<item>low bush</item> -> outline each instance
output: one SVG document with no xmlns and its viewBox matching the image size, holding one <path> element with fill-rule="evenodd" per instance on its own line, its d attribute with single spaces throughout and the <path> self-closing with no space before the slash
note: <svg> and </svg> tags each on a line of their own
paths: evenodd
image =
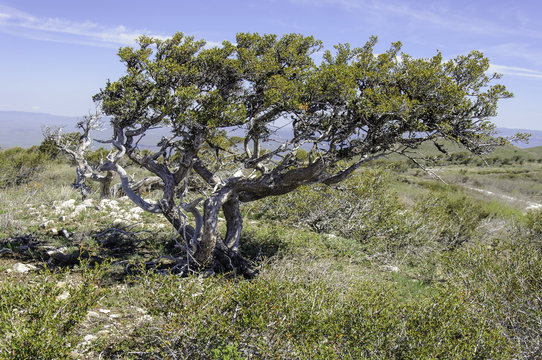
<svg viewBox="0 0 542 360">
<path fill-rule="evenodd" d="M 101 275 L 101 269 L 82 271 L 82 279 L 76 281 L 66 280 L 67 272 L 52 272 L 46 269 L 34 277 L 31 276 L 25 281 L 3 277 L 0 281 L 0 359 L 63 359 L 70 358 L 70 353 L 80 339 L 74 330 L 86 316 L 89 309 L 97 303 L 101 293 L 97 283 Z"/>
<path fill-rule="evenodd" d="M 41 152 L 36 148 L 25 149 L 18 147 L 5 150 L 0 150 L 0 188 L 18 185 L 29 182 L 33 179 L 36 174 L 43 170 L 47 162 L 50 158 L 48 154 Z"/>
<path fill-rule="evenodd" d="M 131 288 L 133 305 L 146 309 L 154 320 L 137 329 L 137 336 L 144 338 L 129 345 L 130 349 L 147 358 L 235 359 L 256 358 L 291 359 L 362 359 L 367 358 L 400 359 L 441 358 L 454 359 L 509 359 L 514 349 L 503 334 L 504 330 L 490 322 L 472 308 L 463 294 L 446 289 L 437 290 L 431 298 L 404 300 L 394 287 L 373 281 L 360 280 L 347 287 L 321 278 L 308 278 L 294 273 L 287 279 L 262 276 L 252 281 L 233 281 L 219 278 L 190 277 L 182 280 L 174 276 L 159 276 L 148 273 L 138 280 L 142 287 Z M 116 344 L 111 344 L 103 353 L 119 353 Z M 127 341 L 135 334 L 126 334 Z"/>
<path fill-rule="evenodd" d="M 529 359 L 542 359 L 542 250 L 535 240 L 524 237 L 515 230 L 509 234 L 509 238 L 481 241 L 447 255 L 441 260 L 445 270 L 448 274 L 448 281 L 451 287 L 464 294 L 466 300 L 490 321 L 503 330 L 506 337 L 520 349 L 516 358 Z"/>
<path fill-rule="evenodd" d="M 390 172 L 381 168 L 369 168 L 357 174 L 339 186 L 333 187 L 322 185 L 302 187 L 296 191 L 281 197 L 269 198 L 245 205 L 244 210 L 249 217 L 276 220 L 296 226 L 305 226 L 319 233 L 330 233 L 359 241 L 366 245 L 366 251 L 394 257 L 404 255 L 405 251 L 417 258 L 420 248 L 425 254 L 453 250 L 474 237 L 482 221 L 490 215 L 489 210 L 478 201 L 469 198 L 447 185 L 432 182 L 427 184 L 431 192 L 424 196 L 419 197 L 411 207 L 404 206 L 390 186 Z"/>
<path fill-rule="evenodd" d="M 525 235 L 534 243 L 538 244 L 539 247 L 542 248 L 542 212 L 541 208 L 536 210 L 532 210 L 527 213 L 524 218 L 523 227 L 526 233 Z"/>
<path fill-rule="evenodd" d="M 482 220 L 486 218 L 489 214 L 480 203 L 461 194 L 454 194 L 446 192 L 439 192 L 435 191 L 418 200 L 413 209 L 413 214 L 411 215 L 414 219 L 411 229 L 420 240 L 426 243 L 437 242 L 446 250 L 450 250 L 456 248 L 472 238 L 477 230 Z"/>
<path fill-rule="evenodd" d="M 271 197 L 245 205 L 244 210 L 249 217 L 262 218 L 285 221 L 296 226 L 307 226 L 313 230 L 322 233 L 332 233 L 342 236 L 354 238 L 363 242 L 372 237 L 389 237 L 399 230 L 396 223 L 397 213 L 401 211 L 402 207 L 396 195 L 389 187 L 389 172 L 381 168 L 368 168 L 339 185 L 331 187 L 324 185 L 303 186 L 296 191 L 280 197 Z"/>
</svg>

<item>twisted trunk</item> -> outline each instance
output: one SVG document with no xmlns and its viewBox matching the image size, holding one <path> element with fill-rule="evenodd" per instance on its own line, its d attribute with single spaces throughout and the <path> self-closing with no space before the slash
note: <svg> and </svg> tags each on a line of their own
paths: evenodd
<svg viewBox="0 0 542 360">
<path fill-rule="evenodd" d="M 204 227 L 202 236 L 197 250 L 194 256 L 195 260 L 201 265 L 205 266 L 211 261 L 213 253 L 217 244 L 218 230 L 218 221 L 220 209 L 224 203 L 228 201 L 232 191 L 230 187 L 225 187 L 214 193 L 205 201 L 203 214 L 204 220 Z"/>
<path fill-rule="evenodd" d="M 99 181 L 100 183 L 100 197 L 103 198 L 111 198 L 112 194 L 112 187 L 113 173 L 109 170 L 104 177 Z"/>
<path fill-rule="evenodd" d="M 226 246 L 230 251 L 237 252 L 239 247 L 239 240 L 241 235 L 242 227 L 242 217 L 239 208 L 239 200 L 236 195 L 232 197 L 222 205 L 222 208 L 226 222 L 227 229 L 224 242 Z"/>
</svg>

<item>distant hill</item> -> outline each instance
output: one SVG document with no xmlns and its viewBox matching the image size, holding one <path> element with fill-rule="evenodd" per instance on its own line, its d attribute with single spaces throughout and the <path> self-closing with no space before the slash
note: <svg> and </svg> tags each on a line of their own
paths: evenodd
<svg viewBox="0 0 542 360">
<path fill-rule="evenodd" d="M 76 124 L 83 117 L 74 117 L 54 115 L 43 113 L 12 111 L 0 111 L 0 148 L 8 148 L 18 146 L 27 148 L 34 145 L 39 145 L 43 138 L 41 129 L 45 126 L 63 127 L 66 132 L 71 132 L 76 131 Z M 519 132 L 524 132 L 532 134 L 529 143 L 514 143 L 515 146 L 522 148 L 528 148 L 542 146 L 542 131 L 521 129 L 497 128 L 498 136 L 511 136 Z M 150 134 L 144 138 L 142 145 L 155 145 L 157 140 L 162 136 L 157 130 L 154 134 Z M 106 138 L 110 136 L 111 131 L 107 131 L 97 135 L 101 138 Z M 290 136 L 287 130 L 282 129 L 283 134 L 278 135 Z"/>
<path fill-rule="evenodd" d="M 65 132 L 72 132 L 77 131 L 77 123 L 82 120 L 82 117 L 74 117 L 54 115 L 42 113 L 11 111 L 0 111 L 0 148 L 4 149 L 18 146 L 25 148 L 40 144 L 43 140 L 42 129 L 45 127 L 62 127 Z M 162 136 L 159 131 L 150 132 L 140 144 L 144 147 L 150 145 L 155 145 Z M 100 139 L 107 139 L 111 137 L 112 133 L 112 129 L 108 128 L 108 120 L 105 119 L 106 126 L 104 131 L 95 133 L 94 137 Z"/>
<path fill-rule="evenodd" d="M 512 144 L 520 148 L 530 148 L 535 147 L 542 146 L 542 131 L 537 130 L 519 129 L 501 128 L 497 128 L 497 135 L 505 137 L 512 136 L 519 132 L 524 133 L 530 133 L 531 135 L 528 143 L 522 142 L 515 142 Z"/>
<path fill-rule="evenodd" d="M 0 111 L 0 124 L 1 128 L 0 135 L 0 147 L 3 149 L 18 146 L 26 148 L 35 145 L 39 145 L 43 138 L 41 129 L 45 126 L 61 126 L 69 132 L 76 131 L 76 125 L 80 118 L 39 113 L 12 111 Z"/>
</svg>

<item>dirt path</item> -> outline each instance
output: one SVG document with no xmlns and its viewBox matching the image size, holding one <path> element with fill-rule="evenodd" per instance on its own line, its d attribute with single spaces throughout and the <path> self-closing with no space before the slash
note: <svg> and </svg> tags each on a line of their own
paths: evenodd
<svg viewBox="0 0 542 360">
<path fill-rule="evenodd" d="M 518 202 L 525 204 L 525 211 L 541 209 L 542 208 L 542 204 L 534 202 L 524 200 L 507 195 L 497 193 L 483 189 L 473 187 L 466 185 L 459 185 L 467 189 L 485 194 L 491 196 L 498 197 L 507 200 L 511 201 Z"/>
</svg>

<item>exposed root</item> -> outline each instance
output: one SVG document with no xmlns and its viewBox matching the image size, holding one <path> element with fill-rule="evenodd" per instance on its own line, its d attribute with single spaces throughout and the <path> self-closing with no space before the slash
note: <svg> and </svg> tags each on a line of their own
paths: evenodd
<svg viewBox="0 0 542 360">
<path fill-rule="evenodd" d="M 159 273 L 166 274 L 174 274 L 183 277 L 195 274 L 207 276 L 225 273 L 232 273 L 237 276 L 242 276 L 248 279 L 254 278 L 258 273 L 251 263 L 243 257 L 237 252 L 231 251 L 227 251 L 215 249 L 212 261 L 206 266 L 202 266 L 198 264 L 192 259 L 188 261 L 186 256 L 174 257 L 176 256 L 161 256 L 156 260 L 150 261 L 137 265 L 130 264 L 125 271 L 132 274 L 142 270 L 153 270 Z"/>
</svg>

